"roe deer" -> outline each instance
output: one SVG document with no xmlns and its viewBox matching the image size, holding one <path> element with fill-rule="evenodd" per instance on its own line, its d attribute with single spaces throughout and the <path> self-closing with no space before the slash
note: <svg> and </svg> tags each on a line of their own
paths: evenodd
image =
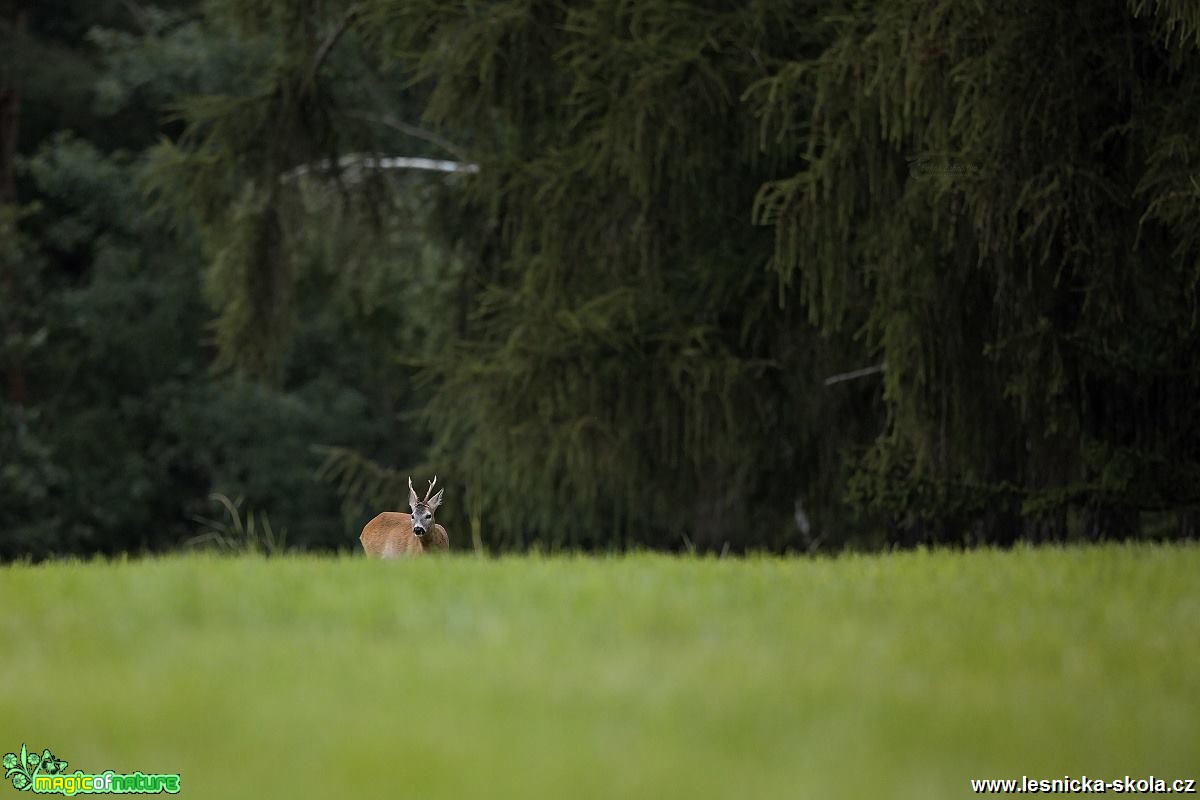
<svg viewBox="0 0 1200 800">
<path fill-rule="evenodd" d="M 436 475 L 429 485 L 424 499 L 419 500 L 412 485 L 411 476 L 408 480 L 410 513 L 399 512 L 382 512 L 365 525 L 360 536 L 360 541 L 366 554 L 375 557 L 389 559 L 420 555 L 427 550 L 448 551 L 448 537 L 444 527 L 434 522 L 434 515 L 441 502 L 444 489 L 439 491 L 431 499 L 430 494 L 437 481 Z"/>
</svg>

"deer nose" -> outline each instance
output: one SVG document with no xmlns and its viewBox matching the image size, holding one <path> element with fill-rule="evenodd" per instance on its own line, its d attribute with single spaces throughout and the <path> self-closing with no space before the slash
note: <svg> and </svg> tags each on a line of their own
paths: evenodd
<svg viewBox="0 0 1200 800">
<path fill-rule="evenodd" d="M 425 533 L 424 527 L 414 526 L 413 531 L 415 536 L 422 537 Z"/>
</svg>

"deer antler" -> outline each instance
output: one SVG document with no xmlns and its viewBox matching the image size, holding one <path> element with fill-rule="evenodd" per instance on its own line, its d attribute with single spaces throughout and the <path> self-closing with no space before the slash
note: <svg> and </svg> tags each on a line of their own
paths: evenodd
<svg viewBox="0 0 1200 800">
<path fill-rule="evenodd" d="M 433 489 L 436 484 L 437 476 L 435 475 L 432 481 L 429 482 L 429 485 L 425 496 L 423 502 L 425 502 L 429 500 Z"/>
</svg>

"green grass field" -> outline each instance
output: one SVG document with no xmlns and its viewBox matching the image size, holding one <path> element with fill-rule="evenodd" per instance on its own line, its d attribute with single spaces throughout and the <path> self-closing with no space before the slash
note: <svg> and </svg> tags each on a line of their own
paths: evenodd
<svg viewBox="0 0 1200 800">
<path fill-rule="evenodd" d="M 971 777 L 1200 777 L 1200 547 L 1108 546 L 1095 548 L 905 554 L 825 559 L 696 559 L 667 557 L 446 559 L 383 564 L 356 557 L 229 558 L 194 556 L 150 560 L 0 566 L 0 752 L 46 747 L 84 772 L 179 772 L 184 796 L 203 798 L 624 798 L 933 798 L 969 796 Z M 0 797 L 19 796 L 6 782 Z"/>
</svg>

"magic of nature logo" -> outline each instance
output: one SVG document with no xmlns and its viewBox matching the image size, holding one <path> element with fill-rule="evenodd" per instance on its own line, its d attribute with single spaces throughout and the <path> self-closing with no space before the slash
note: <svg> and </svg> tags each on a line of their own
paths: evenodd
<svg viewBox="0 0 1200 800">
<path fill-rule="evenodd" d="M 23 743 L 19 753 L 11 752 L 3 755 L 4 778 L 11 780 L 14 789 L 42 794 L 57 794 L 72 796 L 78 794 L 179 793 L 180 776 L 176 774 L 154 774 L 138 772 L 123 774 L 108 770 L 101 773 L 67 772 L 67 761 L 57 757 L 46 748 L 39 755 L 36 750 L 30 751 Z"/>
</svg>

